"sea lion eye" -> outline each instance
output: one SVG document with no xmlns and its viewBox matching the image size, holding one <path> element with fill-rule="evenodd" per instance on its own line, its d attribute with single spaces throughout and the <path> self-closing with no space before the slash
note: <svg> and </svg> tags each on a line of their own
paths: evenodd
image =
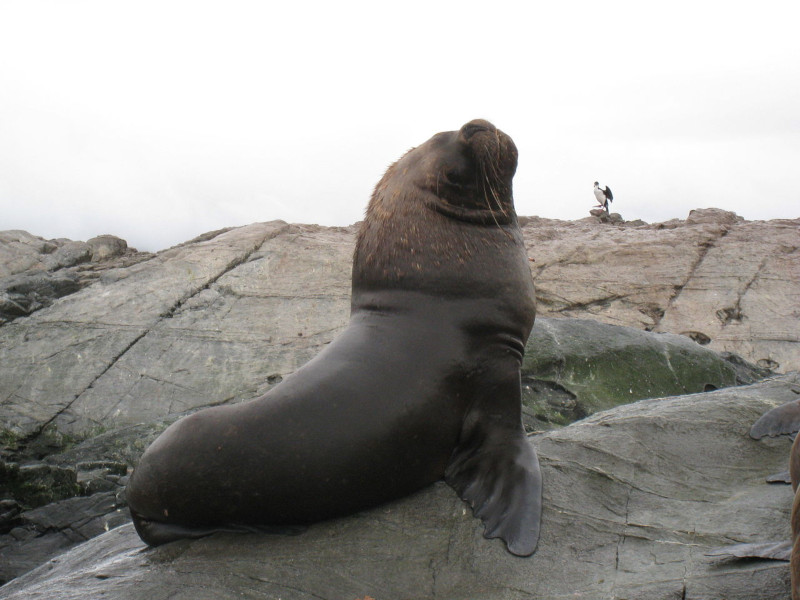
<svg viewBox="0 0 800 600">
<path fill-rule="evenodd" d="M 450 183 L 461 186 L 467 185 L 471 182 L 471 178 L 468 173 L 460 170 L 446 170 L 445 173 L 446 180 Z"/>
<path fill-rule="evenodd" d="M 453 185 L 464 186 L 474 183 L 474 172 L 470 165 L 465 162 L 464 163 L 452 164 L 448 164 L 444 166 L 443 171 L 446 180 Z"/>
</svg>

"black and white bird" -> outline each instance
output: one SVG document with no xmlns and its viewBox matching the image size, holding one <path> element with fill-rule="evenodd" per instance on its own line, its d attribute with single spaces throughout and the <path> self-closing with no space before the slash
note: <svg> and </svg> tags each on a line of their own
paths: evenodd
<svg viewBox="0 0 800 600">
<path fill-rule="evenodd" d="M 594 183 L 594 194 L 598 202 L 598 206 L 603 208 L 609 213 L 609 202 L 613 201 L 613 195 L 611 189 L 607 186 L 603 188 L 600 187 L 598 182 L 596 180 Z"/>
</svg>

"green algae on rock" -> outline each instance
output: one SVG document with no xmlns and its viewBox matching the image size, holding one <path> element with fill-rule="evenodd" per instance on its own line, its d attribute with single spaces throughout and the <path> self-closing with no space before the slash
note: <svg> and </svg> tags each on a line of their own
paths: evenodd
<svg viewBox="0 0 800 600">
<path fill-rule="evenodd" d="M 547 429 L 568 424 L 596 412 L 642 399 L 697 393 L 755 382 L 770 374 L 768 370 L 751 365 L 737 356 L 713 351 L 682 335 L 648 332 L 628 327 L 609 325 L 590 320 L 538 318 L 527 345 L 522 371 L 524 418 L 528 429 Z"/>
</svg>

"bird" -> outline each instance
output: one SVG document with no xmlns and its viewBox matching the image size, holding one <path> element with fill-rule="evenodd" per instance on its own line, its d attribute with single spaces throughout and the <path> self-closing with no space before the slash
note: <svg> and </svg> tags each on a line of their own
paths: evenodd
<svg viewBox="0 0 800 600">
<path fill-rule="evenodd" d="M 608 214 L 609 211 L 609 202 L 613 201 L 613 195 L 611 189 L 607 186 L 603 188 L 599 187 L 599 184 L 596 180 L 594 183 L 594 194 L 598 202 L 598 206 L 604 208 Z"/>
</svg>

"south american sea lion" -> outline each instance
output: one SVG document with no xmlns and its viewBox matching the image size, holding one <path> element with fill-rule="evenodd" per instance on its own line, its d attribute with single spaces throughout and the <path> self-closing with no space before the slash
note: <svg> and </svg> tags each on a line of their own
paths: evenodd
<svg viewBox="0 0 800 600">
<path fill-rule="evenodd" d="M 407 495 L 444 477 L 485 523 L 485 537 L 503 539 L 512 554 L 531 555 L 539 538 L 542 487 L 538 459 L 521 426 L 520 364 L 535 315 L 534 287 L 512 200 L 512 180 L 517 164 L 517 151 L 512 139 L 485 120 L 473 120 L 457 131 L 441 133 L 410 151 L 390 167 L 375 188 L 357 239 L 353 262 L 351 315 L 348 327 L 316 357 L 263 396 L 245 403 L 203 409 L 172 424 L 143 454 L 128 484 L 127 496 L 137 532 L 151 546 L 185 537 L 197 537 L 222 529 L 264 529 L 305 524 L 362 510 Z"/>
</svg>

